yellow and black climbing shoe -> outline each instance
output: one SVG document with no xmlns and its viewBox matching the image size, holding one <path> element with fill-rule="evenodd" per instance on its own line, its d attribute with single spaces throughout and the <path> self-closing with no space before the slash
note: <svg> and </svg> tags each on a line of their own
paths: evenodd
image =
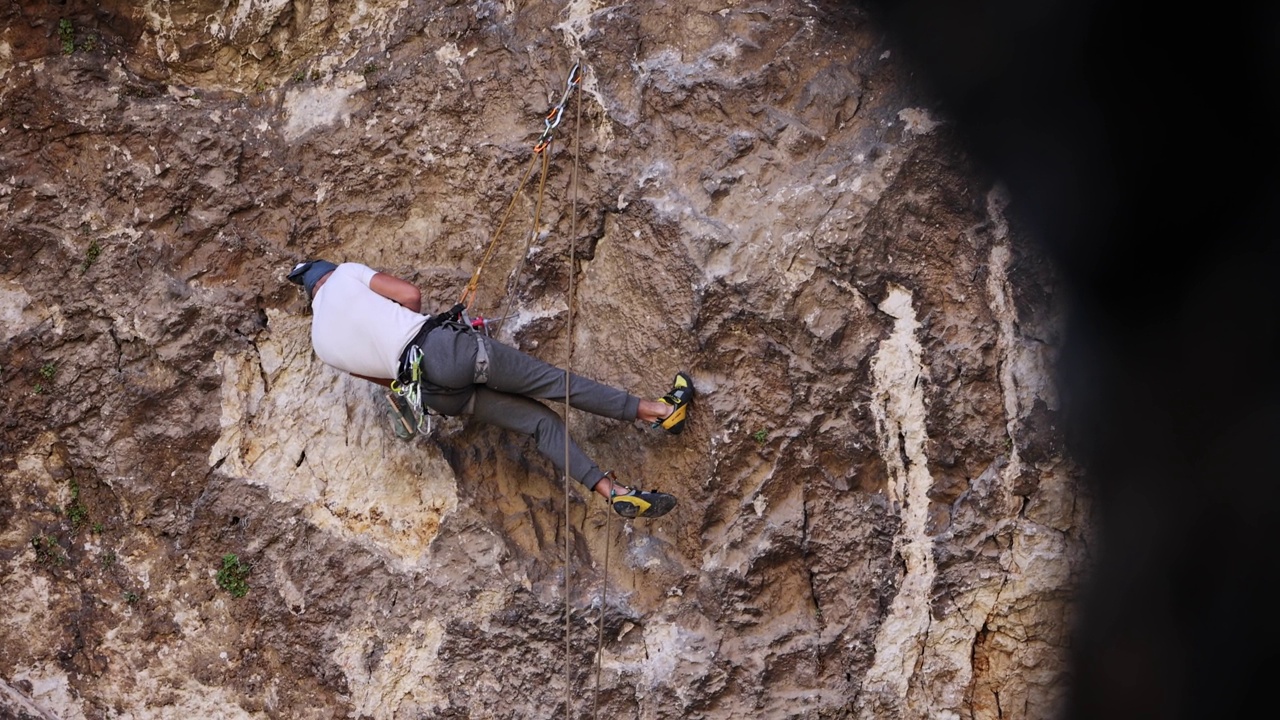
<svg viewBox="0 0 1280 720">
<path fill-rule="evenodd" d="M 659 400 L 664 403 L 673 406 L 673 410 L 666 418 L 654 422 L 652 427 L 661 428 L 674 435 L 683 432 L 686 421 L 689 405 L 692 401 L 695 394 L 695 390 L 690 377 L 685 372 L 678 372 L 674 378 L 671 391 Z"/>
<path fill-rule="evenodd" d="M 644 491 L 637 489 L 630 489 L 624 494 L 614 491 L 611 498 L 611 502 L 615 511 L 626 518 L 655 518 L 664 515 L 674 508 L 677 502 L 675 496 L 657 491 Z"/>
</svg>

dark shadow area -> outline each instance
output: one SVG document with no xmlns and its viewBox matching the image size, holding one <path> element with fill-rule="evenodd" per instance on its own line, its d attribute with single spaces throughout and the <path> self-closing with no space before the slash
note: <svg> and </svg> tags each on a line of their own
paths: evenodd
<svg viewBox="0 0 1280 720">
<path fill-rule="evenodd" d="M 1072 638 L 1073 680 L 1067 719 L 1245 717 L 1268 705 L 1280 638 L 1271 585 L 1277 568 L 1274 448 L 1280 447 L 1280 397 L 1275 350 L 1280 310 L 1276 298 L 1280 197 L 1275 160 L 1280 29 L 1276 5 L 1165 7 L 1129 2 L 871 0 L 858 6 L 872 8 L 982 163 L 1008 183 L 1016 212 L 1053 254 L 1070 290 L 1070 323 L 1060 369 L 1065 428 L 1098 498 L 1096 564 L 1082 595 L 1082 615 Z"/>
</svg>

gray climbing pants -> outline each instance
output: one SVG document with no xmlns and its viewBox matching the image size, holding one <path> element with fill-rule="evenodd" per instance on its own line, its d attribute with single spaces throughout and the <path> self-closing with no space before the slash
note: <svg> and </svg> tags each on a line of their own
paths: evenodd
<svg viewBox="0 0 1280 720">
<path fill-rule="evenodd" d="M 419 345 L 422 352 L 422 402 L 425 407 L 445 416 L 470 414 L 475 420 L 532 436 L 540 453 L 551 461 L 560 473 L 564 472 L 566 428 L 561 416 L 539 400 L 564 401 L 566 375 L 564 371 L 460 324 L 446 323 L 428 333 Z M 640 400 L 637 396 L 572 373 L 569 377 L 569 405 L 576 409 L 612 419 L 631 421 L 636 420 Z M 605 474 L 570 438 L 568 445 L 569 475 L 591 491 Z"/>
</svg>

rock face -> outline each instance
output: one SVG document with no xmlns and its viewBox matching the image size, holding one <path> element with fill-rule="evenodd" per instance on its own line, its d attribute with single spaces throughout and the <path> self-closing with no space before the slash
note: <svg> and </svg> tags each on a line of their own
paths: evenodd
<svg viewBox="0 0 1280 720">
<path fill-rule="evenodd" d="M 1073 591 L 1087 562 L 1090 499 L 1062 442 L 1052 376 L 1063 308 L 1052 269 L 1012 216 L 1010 197 L 974 164 L 874 22 L 858 10 L 825 3 L 472 3 L 407 0 L 112 1 L 11 5 L 0 11 L 0 305 L 4 399 L 0 480 L 0 589 L 0 713 L 31 718 L 472 718 L 621 716 L 652 718 L 1051 718 L 1066 692 Z M 380 388 L 324 367 L 310 351 L 306 300 L 283 276 L 300 258 L 361 261 L 417 283 L 433 310 L 451 306 L 482 267 L 471 312 L 493 318 L 496 336 L 550 362 L 649 397 L 663 393 L 675 371 L 688 370 L 700 390 L 688 430 L 679 437 L 571 411 L 571 432 L 604 469 L 677 495 L 681 504 L 661 520 L 625 522 L 576 485 L 568 489 L 529 439 L 448 417 L 407 442 L 394 436 Z M 235 567 L 247 567 L 245 594 L 234 591 Z M 554 129 L 547 111 L 565 100 Z"/>
</svg>

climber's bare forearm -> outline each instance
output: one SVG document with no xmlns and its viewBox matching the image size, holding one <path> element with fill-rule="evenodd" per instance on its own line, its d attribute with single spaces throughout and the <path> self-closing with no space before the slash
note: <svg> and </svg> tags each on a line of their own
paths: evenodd
<svg viewBox="0 0 1280 720">
<path fill-rule="evenodd" d="M 392 381 L 384 378 L 376 378 L 352 373 L 353 376 L 387 387 L 390 387 Z"/>
</svg>

